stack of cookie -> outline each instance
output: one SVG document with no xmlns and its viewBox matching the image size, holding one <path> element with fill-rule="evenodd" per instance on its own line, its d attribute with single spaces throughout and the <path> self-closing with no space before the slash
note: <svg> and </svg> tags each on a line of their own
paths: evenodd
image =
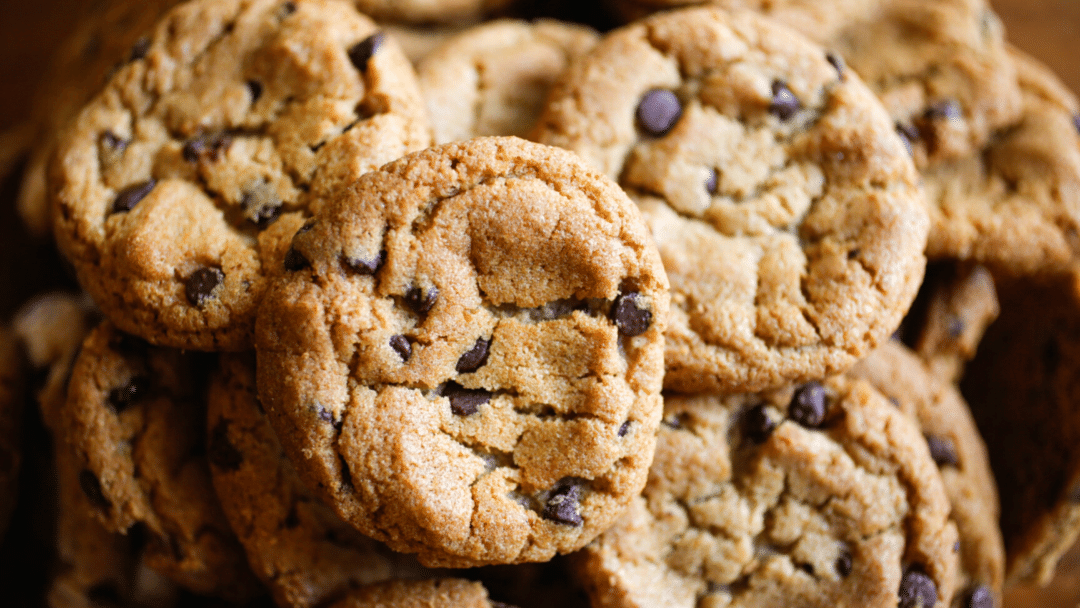
<svg viewBox="0 0 1080 608">
<path fill-rule="evenodd" d="M 1004 43 L 1000 24 L 982 0 L 883 0 L 873 2 L 716 2 L 608 1 L 609 18 L 637 19 L 603 34 L 580 23 L 482 18 L 567 11 L 497 1 L 195 0 L 138 3 L 116 0 L 84 19 L 45 87 L 18 204 L 29 230 L 50 233 L 85 295 L 49 294 L 26 303 L 14 326 L 37 377 L 34 393 L 53 440 L 56 562 L 46 593 L 48 605 L 476 606 L 570 604 L 599 606 L 1003 606 L 1005 581 L 1046 580 L 1075 535 L 1080 467 L 1073 438 L 1080 295 L 1076 266 L 1080 154 L 1076 100 L 1048 72 Z M 0 405 L 15 403 L 22 373 L 12 364 Z M 19 456 L 0 460 L 0 484 L 13 478 Z"/>
</svg>

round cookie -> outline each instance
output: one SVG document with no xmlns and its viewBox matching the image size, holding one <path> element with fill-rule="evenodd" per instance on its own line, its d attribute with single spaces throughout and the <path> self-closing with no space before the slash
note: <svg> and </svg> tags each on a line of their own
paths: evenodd
<svg viewBox="0 0 1080 608">
<path fill-rule="evenodd" d="M 957 259 L 981 263 L 1005 274 L 1029 274 L 1065 268 L 1080 259 L 1080 241 L 1076 236 L 1080 226 L 1080 135 L 1076 118 L 1080 104 L 1046 68 L 1013 49 L 1010 56 L 1020 76 L 1024 105 L 1021 119 L 995 133 L 983 149 L 965 158 L 932 168 L 923 174 L 930 209 L 931 225 L 927 254 L 930 259 Z"/>
<path fill-rule="evenodd" d="M 611 33 L 570 69 L 552 93 L 536 134 L 537 141 L 569 148 L 619 181 L 644 212 L 672 285 L 672 314 L 667 333 L 665 388 L 680 391 L 753 392 L 844 370 L 895 330 L 922 280 L 927 222 L 911 159 L 880 103 L 855 75 L 838 69 L 821 48 L 757 15 L 702 8 L 663 13 Z"/>
<path fill-rule="evenodd" d="M 377 542 L 361 535 L 339 518 L 305 488 L 285 455 L 257 399 L 254 358 L 246 355 L 222 356 L 219 368 L 212 376 L 208 397 L 207 448 L 214 484 L 223 509 L 246 552 L 253 571 L 272 593 L 278 605 L 302 608 L 322 605 L 351 588 L 389 579 L 393 576 L 418 575 L 423 570 L 405 555 L 394 554 Z"/>
<path fill-rule="evenodd" d="M 358 529 L 399 551 L 417 553 L 424 565 L 465 566 L 545 560 L 580 547 L 609 525 L 644 484 L 660 414 L 664 323 L 668 314 L 667 281 L 656 250 L 637 210 L 616 185 L 567 152 L 513 138 L 481 138 L 412 154 L 361 178 L 297 233 L 285 262 L 291 273 L 275 280 L 260 308 L 257 332 L 259 394 L 282 444 L 308 486 Z"/>
<path fill-rule="evenodd" d="M 548 91 L 565 69 L 570 60 L 583 54 L 593 47 L 600 37 L 595 31 L 585 26 L 549 20 L 531 22 L 503 20 L 483 24 L 453 37 L 431 53 L 418 66 L 418 77 L 431 121 L 436 143 L 466 140 L 479 136 L 510 135 L 524 137 L 532 130 L 541 112 Z"/>
<path fill-rule="evenodd" d="M 926 440 L 932 457 L 938 466 L 951 506 L 950 520 L 955 523 L 959 535 L 960 557 L 952 608 L 989 608 L 1002 605 L 1005 557 L 1003 543 L 998 525 L 999 501 L 986 449 L 970 411 L 959 392 L 947 379 L 935 375 L 914 353 L 895 341 L 889 341 L 851 369 L 850 376 L 867 381 L 896 404 L 903 412 L 916 421 Z"/>
<path fill-rule="evenodd" d="M 915 608 L 950 606 L 957 567 L 955 524 L 948 521 L 949 505 L 940 475 L 916 426 L 867 383 L 842 376 L 763 394 L 667 396 L 656 454 L 643 495 L 634 501 L 627 514 L 581 553 L 580 571 L 596 608 L 667 606 L 672 608 L 762 606 Z"/>
<path fill-rule="evenodd" d="M 512 4 L 514 0 L 351 0 L 360 11 L 380 21 L 395 22 L 416 25 L 428 25 L 434 23 L 451 24 L 474 23 Z"/>
<path fill-rule="evenodd" d="M 160 21 L 135 60 L 123 66 L 60 138 L 50 175 L 50 192 L 57 206 L 54 229 L 59 247 L 75 268 L 79 281 L 118 328 L 160 345 L 207 350 L 240 350 L 251 347 L 255 310 L 269 272 L 278 272 L 291 235 L 315 209 L 312 202 L 381 164 L 429 144 L 430 136 L 412 68 L 397 47 L 351 6 L 336 0 L 253 0 L 196 0 L 174 8 Z"/>
<path fill-rule="evenodd" d="M 65 408 L 60 418 L 61 433 L 74 452 L 80 486 L 93 506 L 96 517 L 111 531 L 126 533 L 136 526 L 146 528 L 148 543 L 144 554 L 149 565 L 191 591 L 238 600 L 253 597 L 258 587 L 214 492 L 206 459 L 205 418 L 206 373 L 213 360 L 210 356 L 151 346 L 119 331 L 106 321 L 87 335 L 72 371 Z"/>
<path fill-rule="evenodd" d="M 487 592 L 480 583 L 458 579 L 447 578 L 421 581 L 398 580 L 369 586 L 359 589 L 340 601 L 333 604 L 329 608 L 427 608 L 431 607 L 446 608 L 512 608 L 503 604 L 489 601 Z"/>
<path fill-rule="evenodd" d="M 960 386 L 987 445 L 1001 500 L 1000 524 L 1006 548 L 1006 580 L 1048 583 L 1059 557 L 1074 543 L 1080 533 L 1080 414 L 1076 405 L 1080 396 L 1080 272 L 1073 272 L 1018 279 L 998 278 L 998 294 L 1002 313 L 987 331 L 973 360 L 968 364 Z"/>
<path fill-rule="evenodd" d="M 23 410 L 26 401 L 24 393 L 24 373 L 23 358 L 18 347 L 15 334 L 8 328 L 0 326 L 0 539 L 4 536 L 17 501 L 19 472 L 22 459 L 21 442 Z"/>
</svg>

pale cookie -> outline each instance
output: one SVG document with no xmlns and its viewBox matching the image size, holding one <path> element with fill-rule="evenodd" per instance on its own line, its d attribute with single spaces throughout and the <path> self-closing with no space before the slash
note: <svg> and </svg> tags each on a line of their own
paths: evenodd
<svg viewBox="0 0 1080 608">
<path fill-rule="evenodd" d="M 633 502 L 628 513 L 582 552 L 580 572 L 590 590 L 594 608 L 636 607 L 705 608 L 760 606 L 903 608 L 950 607 L 957 568 L 957 529 L 949 518 L 949 503 L 941 478 L 918 428 L 867 383 L 841 376 L 826 381 L 767 393 L 726 396 L 667 397 L 655 458 L 644 494 Z"/>
<path fill-rule="evenodd" d="M 589 27 L 550 20 L 531 22 L 505 20 L 492 22 L 467 30 L 445 42 L 418 65 L 418 77 L 431 121 L 436 144 L 464 140 L 479 136 L 510 135 L 525 137 L 533 128 L 542 110 L 548 90 L 565 70 L 570 60 L 582 55 L 595 45 L 600 36 Z"/>
<path fill-rule="evenodd" d="M 395 576 L 418 575 L 424 570 L 406 556 L 393 553 L 379 543 L 361 535 L 338 517 L 308 491 L 285 456 L 257 398 L 254 357 L 243 355 L 222 356 L 219 368 L 212 376 L 208 398 L 207 449 L 214 484 L 223 509 L 246 552 L 253 571 L 272 593 L 278 605 L 302 608 L 323 605 L 351 588 L 386 580 Z"/>
<path fill-rule="evenodd" d="M 1067 267 L 1080 259 L 1080 124 L 1076 119 L 1080 108 L 1075 97 L 1044 67 L 1013 50 L 1023 92 L 1024 111 L 1021 119 L 996 133 L 983 149 L 965 158 L 933 168 L 923 175 L 930 208 L 931 226 L 927 257 L 975 261 L 1007 274 L 1029 274 Z"/>
<path fill-rule="evenodd" d="M 426 118 L 412 69 L 397 47 L 351 6 L 336 0 L 196 0 L 174 8 L 157 24 L 141 57 L 123 66 L 61 137 L 51 169 L 50 193 L 57 204 L 54 229 L 59 247 L 74 266 L 80 282 L 119 329 L 161 345 L 199 349 L 242 350 L 251 346 L 255 309 L 269 273 L 278 272 L 291 235 L 314 210 L 313 201 L 371 169 L 429 143 Z"/>
<path fill-rule="evenodd" d="M 931 456 L 938 466 L 951 506 L 950 520 L 956 524 L 959 537 L 959 569 L 954 588 L 952 608 L 990 608 L 1002 605 L 1005 557 L 1001 533 L 998 527 L 999 501 L 986 449 L 967 405 L 957 389 L 948 380 L 935 375 L 915 353 L 896 342 L 889 341 L 851 369 L 850 376 L 868 381 L 917 423 L 927 442 Z"/>
<path fill-rule="evenodd" d="M 667 279 L 639 212 L 617 186 L 567 152 L 512 138 L 482 138 L 410 155 L 361 178 L 297 233 L 284 263 L 292 272 L 276 280 L 260 308 L 257 332 L 259 396 L 283 445 L 305 482 L 355 527 L 399 551 L 417 553 L 425 565 L 462 566 L 546 560 L 581 547 L 609 525 L 644 485 L 661 410 L 662 336 L 668 313 Z"/>
<path fill-rule="evenodd" d="M 60 426 L 80 468 L 77 479 L 101 522 L 111 531 L 125 533 L 138 524 L 146 528 L 149 540 L 145 553 L 149 565 L 191 591 L 237 600 L 253 597 L 258 586 L 248 567 L 243 551 L 232 532 L 214 492 L 206 458 L 204 433 L 206 373 L 213 362 L 212 355 L 188 353 L 153 346 L 120 332 L 106 321 L 88 334 L 73 368 Z"/>
<path fill-rule="evenodd" d="M 487 592 L 480 583 L 458 579 L 445 579 L 414 581 L 394 581 L 370 586 L 357 590 L 344 599 L 333 604 L 331 608 L 510 608 L 503 604 L 489 601 Z"/>
<path fill-rule="evenodd" d="M 1075 271 L 1066 274 L 997 282 L 1002 315 L 989 327 L 974 359 L 968 364 L 960 387 L 971 408 L 988 448 L 1001 500 L 1001 526 L 1006 549 L 1006 574 L 1009 581 L 1049 582 L 1060 555 L 1070 547 L 1080 533 L 1080 410 L 1076 409 L 1080 394 L 1080 275 Z"/>
<path fill-rule="evenodd" d="M 667 334 L 665 388 L 681 391 L 751 391 L 807 380 L 845 369 L 896 330 L 922 279 L 927 221 L 912 162 L 883 107 L 857 77 L 831 62 L 825 51 L 785 28 L 755 15 L 704 8 L 665 12 L 612 33 L 572 67 L 552 93 L 536 137 L 542 142 L 570 148 L 619 182 L 641 207 L 658 246 L 672 285 L 672 315 Z"/>
</svg>

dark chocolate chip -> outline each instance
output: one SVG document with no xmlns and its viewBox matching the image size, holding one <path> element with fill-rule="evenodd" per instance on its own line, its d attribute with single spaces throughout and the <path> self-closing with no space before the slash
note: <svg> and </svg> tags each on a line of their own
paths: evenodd
<svg viewBox="0 0 1080 608">
<path fill-rule="evenodd" d="M 683 417 L 677 414 L 673 414 L 673 415 L 665 417 L 661 420 L 661 424 L 675 430 L 681 429 L 683 425 Z"/>
<path fill-rule="evenodd" d="M 107 398 L 110 408 L 117 413 L 121 413 L 133 404 L 147 392 L 149 384 L 148 379 L 142 376 L 132 376 L 125 384 L 110 391 Z"/>
<path fill-rule="evenodd" d="M 745 413 L 743 424 L 744 431 L 748 438 L 755 443 L 759 444 L 765 442 L 776 427 L 776 422 L 771 419 L 767 411 L 765 404 L 760 404 L 750 409 Z"/>
<path fill-rule="evenodd" d="M 925 436 L 933 460 L 940 466 L 952 465 L 954 466 L 958 464 L 958 456 L 956 452 L 954 443 L 950 438 L 932 435 Z"/>
<path fill-rule="evenodd" d="M 789 405 L 788 417 L 807 428 L 818 428 L 825 420 L 827 396 L 824 388 L 819 382 L 810 382 L 797 389 Z"/>
<path fill-rule="evenodd" d="M 348 51 L 348 56 L 355 67 L 362 73 L 366 72 L 369 60 L 377 53 L 385 41 L 385 34 L 382 32 L 377 32 L 353 46 Z"/>
<path fill-rule="evenodd" d="M 1073 124 L 1077 131 L 1080 132 L 1080 114 L 1078 114 L 1073 116 Z"/>
<path fill-rule="evenodd" d="M 993 608 L 993 596 L 991 591 L 988 586 L 980 585 L 970 592 L 965 604 L 965 608 Z"/>
<path fill-rule="evenodd" d="M 961 545 L 960 541 L 958 539 L 956 542 L 955 540 L 953 547 L 953 551 L 954 553 L 958 553 L 960 551 Z"/>
<path fill-rule="evenodd" d="M 427 314 L 433 307 L 437 300 L 439 292 L 437 288 L 433 286 L 425 292 L 421 287 L 412 287 L 405 295 L 405 303 L 416 313 L 420 315 Z"/>
<path fill-rule="evenodd" d="M 274 222 L 281 214 L 282 202 L 274 188 L 269 183 L 261 182 L 251 187 L 242 194 L 240 203 L 246 217 L 260 228 L 264 228 Z"/>
<path fill-rule="evenodd" d="M 848 252 L 847 257 L 849 260 L 853 260 L 857 258 L 861 253 L 861 248 L 854 248 Z"/>
<path fill-rule="evenodd" d="M 903 574 L 899 590 L 899 608 L 932 608 L 937 602 L 937 590 L 936 585 L 929 575 L 918 569 L 912 567 Z"/>
<path fill-rule="evenodd" d="M 310 262 L 298 251 L 293 247 L 287 251 L 284 257 L 284 268 L 288 271 L 297 271 L 310 266 Z"/>
<path fill-rule="evenodd" d="M 487 362 L 491 340 L 486 340 L 479 337 L 472 347 L 459 358 L 455 368 L 458 373 L 469 373 L 474 372 L 481 367 Z"/>
<path fill-rule="evenodd" d="M 772 84 L 772 99 L 770 103 L 769 110 L 772 114 L 776 115 L 780 120 L 785 121 L 792 117 L 801 107 L 801 103 L 785 82 L 781 80 L 775 80 Z"/>
<path fill-rule="evenodd" d="M 185 282 L 185 291 L 187 299 L 192 306 L 202 307 L 206 301 L 214 296 L 214 290 L 224 281 L 224 274 L 219 268 L 204 267 L 197 270 L 189 276 Z"/>
<path fill-rule="evenodd" d="M 252 103 L 256 102 L 261 96 L 263 92 L 263 85 L 259 82 L 255 80 L 249 80 L 246 84 L 252 99 Z"/>
<path fill-rule="evenodd" d="M 150 38 L 144 36 L 138 39 L 134 44 L 131 50 L 129 61 L 136 61 L 144 58 L 150 49 L 151 43 Z"/>
<path fill-rule="evenodd" d="M 92 505 L 97 508 L 103 511 L 108 511 L 111 507 L 111 503 L 105 496 L 103 492 L 99 481 L 91 471 L 87 470 L 82 470 L 79 475 L 79 483 L 82 490 Z"/>
<path fill-rule="evenodd" d="M 951 99 L 939 101 L 931 105 L 927 110 L 925 115 L 927 119 L 934 120 L 940 119 L 957 120 L 962 117 L 962 111 L 958 102 Z"/>
<path fill-rule="evenodd" d="M 957 339 L 961 337 L 965 329 L 965 325 L 962 319 L 953 315 L 948 324 L 948 334 L 951 339 Z"/>
<path fill-rule="evenodd" d="M 718 184 L 718 174 L 714 169 L 710 169 L 707 177 L 704 184 L 706 190 L 708 194 L 712 195 L 717 192 Z"/>
<path fill-rule="evenodd" d="M 186 142 L 182 150 L 182 154 L 185 160 L 192 163 L 205 159 L 216 161 L 220 159 L 223 152 L 227 150 L 232 144 L 232 137 L 225 133 L 218 133 L 212 135 L 202 134 Z"/>
<path fill-rule="evenodd" d="M 208 449 L 208 458 L 211 464 L 223 471 L 235 472 L 239 469 L 243 461 L 243 455 L 231 442 L 228 436 L 228 420 L 220 419 L 214 427 L 210 434 Z"/>
<path fill-rule="evenodd" d="M 101 142 L 109 149 L 117 154 L 121 154 L 131 142 L 122 138 L 111 131 L 105 131 L 101 136 Z"/>
<path fill-rule="evenodd" d="M 343 256 L 343 262 L 348 268 L 357 273 L 364 275 L 374 275 L 381 266 L 384 260 L 385 256 L 384 252 L 381 252 L 373 258 L 367 260 L 360 258 L 352 258 Z"/>
<path fill-rule="evenodd" d="M 813 565 L 806 563 L 800 563 L 797 567 L 801 570 L 810 575 L 813 576 L 814 572 Z"/>
<path fill-rule="evenodd" d="M 117 195 L 112 207 L 112 213 L 127 212 L 134 208 L 138 203 L 150 193 L 156 184 L 155 180 L 152 179 L 147 181 L 134 184 L 122 189 Z"/>
<path fill-rule="evenodd" d="M 637 336 L 647 331 L 651 323 L 652 314 L 649 310 L 638 308 L 637 303 L 639 295 L 636 291 L 620 295 L 615 299 L 611 312 L 610 317 L 617 327 L 620 334 L 629 337 Z"/>
<path fill-rule="evenodd" d="M 853 557 L 848 549 L 841 549 L 841 552 L 835 562 L 835 568 L 840 577 L 845 578 L 850 575 L 853 569 Z"/>
<path fill-rule="evenodd" d="M 452 413 L 459 416 L 469 416 L 478 412 L 480 406 L 490 401 L 492 395 L 489 391 L 482 389 L 468 389 L 452 381 L 446 383 L 440 393 L 449 399 Z"/>
<path fill-rule="evenodd" d="M 297 9 L 295 2 L 288 1 L 283 4 L 280 13 L 282 17 L 287 17 L 295 13 Z"/>
<path fill-rule="evenodd" d="M 559 523 L 576 527 L 582 526 L 583 520 L 578 511 L 579 504 L 581 499 L 581 488 L 577 483 L 570 479 L 559 480 L 551 493 L 541 513 L 542 517 Z"/>
<path fill-rule="evenodd" d="M 336 420 L 333 414 L 329 411 L 319 406 L 318 411 L 318 415 L 319 419 L 331 425 L 336 429 L 340 430 L 343 425 L 343 421 Z"/>
<path fill-rule="evenodd" d="M 921 137 L 917 128 L 911 124 L 898 122 L 895 126 L 898 134 L 910 144 L 912 144 Z"/>
<path fill-rule="evenodd" d="M 640 127 L 650 135 L 658 137 L 665 135 L 674 127 L 680 118 L 683 110 L 681 103 L 678 98 L 672 91 L 665 89 L 650 89 L 642 98 L 637 108 L 636 115 Z"/>
<path fill-rule="evenodd" d="M 628 433 L 631 425 L 631 422 L 628 420 L 623 423 L 618 430 L 618 437 L 624 437 Z"/>
<path fill-rule="evenodd" d="M 830 52 L 825 55 L 827 60 L 834 68 L 838 74 L 838 78 L 842 81 L 846 80 L 845 64 L 842 58 L 834 53 Z"/>
<path fill-rule="evenodd" d="M 403 362 L 408 361 L 412 353 L 412 349 L 410 341 L 403 335 L 395 335 L 390 338 L 389 343 L 393 349 L 401 358 Z"/>
</svg>

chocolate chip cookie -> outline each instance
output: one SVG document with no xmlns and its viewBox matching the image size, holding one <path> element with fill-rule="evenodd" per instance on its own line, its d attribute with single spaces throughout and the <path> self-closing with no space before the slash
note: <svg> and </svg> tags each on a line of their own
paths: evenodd
<svg viewBox="0 0 1080 608">
<path fill-rule="evenodd" d="M 672 315 L 667 334 L 665 387 L 678 391 L 756 391 L 843 370 L 891 334 L 914 297 L 922 277 L 927 220 L 911 159 L 884 109 L 870 91 L 823 50 L 797 34 L 752 13 L 729 13 L 713 7 L 665 12 L 608 34 L 591 52 L 573 65 L 552 93 L 536 134 L 537 141 L 569 148 L 619 182 L 641 208 L 659 248 L 673 289 Z"/>
<path fill-rule="evenodd" d="M 109 531 L 127 533 L 134 527 L 146 528 L 148 541 L 144 554 L 149 565 L 181 585 L 196 592 L 234 599 L 251 598 L 258 587 L 214 493 L 206 458 L 205 421 L 205 375 L 213 360 L 210 355 L 150 346 L 139 339 L 123 334 L 106 321 L 88 334 L 73 368 L 65 408 L 60 420 L 64 438 L 73 450 L 79 471 L 77 480 L 99 519 Z"/>
<path fill-rule="evenodd" d="M 619 187 L 568 152 L 512 138 L 481 138 L 415 153 L 362 177 L 296 234 L 283 264 L 290 273 L 275 280 L 260 308 L 257 330 L 259 396 L 283 445 L 305 482 L 358 529 L 399 551 L 417 553 L 425 565 L 461 566 L 546 560 L 581 547 L 610 524 L 644 483 L 659 421 L 664 329 L 668 313 L 667 279 L 641 216 Z"/>
<path fill-rule="evenodd" d="M 251 346 L 255 309 L 269 273 L 280 271 L 289 238 L 314 209 L 311 202 L 369 170 L 431 141 L 413 70 L 398 48 L 350 5 L 336 0 L 279 1 L 198 0 L 176 7 L 159 22 L 133 61 L 123 66 L 60 138 L 51 172 L 50 191 L 56 205 L 55 232 L 60 249 L 74 266 L 80 282 L 119 329 L 161 345 L 198 349 L 242 350 Z"/>
<path fill-rule="evenodd" d="M 656 456 L 643 495 L 633 502 L 628 513 L 581 553 L 581 570 L 595 607 L 803 606 L 949 607 L 957 569 L 956 527 L 949 519 L 949 502 L 938 471 L 918 427 L 869 384 L 845 377 L 835 378 L 761 394 L 666 397 Z"/>
<path fill-rule="evenodd" d="M 432 124 L 436 144 L 464 140 L 479 136 L 504 135 L 525 136 L 532 130 L 541 111 L 548 91 L 572 59 L 583 54 L 593 46 L 600 36 L 589 27 L 550 20 L 532 22 L 501 20 L 471 28 L 452 38 L 428 55 L 418 66 L 418 75 Z"/>
<path fill-rule="evenodd" d="M 938 466 L 951 506 L 950 520 L 955 523 L 959 534 L 960 559 L 952 606 L 956 608 L 988 608 L 1001 605 L 1005 558 L 1003 543 L 998 525 L 999 501 L 986 450 L 970 411 L 959 392 L 948 380 L 935 375 L 914 353 L 895 341 L 889 341 L 851 369 L 850 376 L 868 381 L 917 423 L 925 438 L 932 458 Z"/>
<path fill-rule="evenodd" d="M 424 570 L 406 556 L 393 553 L 379 543 L 358 533 L 312 495 L 302 483 L 285 455 L 258 401 L 255 380 L 255 360 L 247 355 L 222 356 L 219 369 L 213 374 L 208 397 L 207 448 L 214 483 L 223 508 L 246 551 L 254 572 L 272 593 L 278 605 L 298 607 L 321 606 L 351 588 L 386 580 L 393 576 L 418 575 Z"/>
</svg>

